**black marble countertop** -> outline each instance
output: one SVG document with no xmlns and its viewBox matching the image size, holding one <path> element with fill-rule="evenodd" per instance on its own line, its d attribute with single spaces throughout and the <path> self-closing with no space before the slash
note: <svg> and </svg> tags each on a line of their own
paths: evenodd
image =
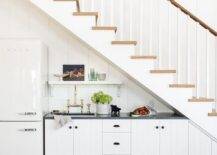
<svg viewBox="0 0 217 155">
<path fill-rule="evenodd" d="M 96 114 L 91 116 L 78 116 L 72 115 L 74 116 L 68 115 L 61 115 L 59 116 L 71 117 L 73 119 L 189 119 L 186 117 L 181 115 L 168 113 L 159 113 L 155 115 L 146 116 L 138 117 L 131 117 L 129 113 L 122 113 L 121 112 L 120 117 L 113 117 L 110 115 L 100 115 Z M 45 115 L 44 114 L 44 119 L 54 119 L 54 115 L 50 113 Z"/>
</svg>

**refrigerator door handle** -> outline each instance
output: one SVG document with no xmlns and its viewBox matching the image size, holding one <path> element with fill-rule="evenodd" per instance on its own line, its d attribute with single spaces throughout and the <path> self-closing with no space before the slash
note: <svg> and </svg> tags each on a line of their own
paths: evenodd
<svg viewBox="0 0 217 155">
<path fill-rule="evenodd" d="M 21 129 L 18 129 L 19 132 L 36 132 L 38 130 L 35 128 L 25 128 Z"/>
<path fill-rule="evenodd" d="M 18 115 L 29 116 L 34 116 L 38 114 L 35 112 L 24 112 L 22 113 L 18 113 Z"/>
</svg>

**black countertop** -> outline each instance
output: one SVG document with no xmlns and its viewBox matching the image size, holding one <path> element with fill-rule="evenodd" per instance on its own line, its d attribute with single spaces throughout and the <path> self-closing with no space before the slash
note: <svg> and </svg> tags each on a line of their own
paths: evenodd
<svg viewBox="0 0 217 155">
<path fill-rule="evenodd" d="M 131 117 L 129 113 L 122 113 L 121 112 L 120 117 L 113 117 L 110 115 L 100 115 L 96 114 L 92 116 L 77 116 L 63 115 L 61 116 L 70 117 L 73 119 L 189 119 L 186 117 L 181 115 L 168 113 L 159 113 L 155 115 L 146 116 L 138 117 Z M 54 119 L 54 115 L 50 113 L 44 116 L 44 119 Z"/>
</svg>

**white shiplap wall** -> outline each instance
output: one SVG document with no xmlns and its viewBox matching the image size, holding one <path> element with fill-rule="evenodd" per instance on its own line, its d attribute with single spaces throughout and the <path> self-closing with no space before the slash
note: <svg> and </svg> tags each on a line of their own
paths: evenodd
<svg viewBox="0 0 217 155">
<path fill-rule="evenodd" d="M 123 108 L 123 111 L 130 111 L 134 108 L 140 105 L 148 104 L 152 101 L 157 104 L 153 105 L 160 111 L 168 112 L 169 110 L 150 95 L 127 78 L 111 65 L 93 53 L 95 52 L 90 49 L 88 49 L 85 45 L 74 38 L 70 32 L 66 31 L 59 25 L 49 18 L 39 10 L 33 6 L 26 0 L 1 0 L 0 3 L 0 37 L 28 37 L 38 37 L 48 46 L 49 50 L 49 70 L 50 78 L 52 77 L 51 75 L 55 73 L 61 73 L 62 69 L 62 64 L 85 64 L 87 68 L 85 69 L 92 67 L 96 69 L 100 72 L 106 72 L 108 76 L 108 79 L 115 79 L 123 81 L 124 85 L 121 89 L 121 95 L 118 99 L 117 94 L 117 88 L 112 86 L 89 86 L 87 87 L 83 86 L 78 88 L 78 98 L 81 98 L 85 100 L 85 102 L 89 102 L 90 94 L 101 89 L 113 95 L 114 97 L 114 104 L 117 104 Z M 72 96 L 73 91 L 72 87 L 70 88 L 59 88 L 57 87 L 52 89 L 52 96 L 50 99 L 50 108 L 62 108 L 66 104 L 66 100 Z M 91 7 L 97 7 L 96 5 Z"/>
</svg>

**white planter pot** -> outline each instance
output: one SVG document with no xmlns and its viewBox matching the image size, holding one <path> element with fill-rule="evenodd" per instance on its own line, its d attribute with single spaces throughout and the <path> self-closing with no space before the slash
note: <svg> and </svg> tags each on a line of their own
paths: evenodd
<svg viewBox="0 0 217 155">
<path fill-rule="evenodd" d="M 97 114 L 99 114 L 106 115 L 110 113 L 110 105 L 108 104 L 97 104 L 96 106 L 96 110 Z"/>
</svg>

